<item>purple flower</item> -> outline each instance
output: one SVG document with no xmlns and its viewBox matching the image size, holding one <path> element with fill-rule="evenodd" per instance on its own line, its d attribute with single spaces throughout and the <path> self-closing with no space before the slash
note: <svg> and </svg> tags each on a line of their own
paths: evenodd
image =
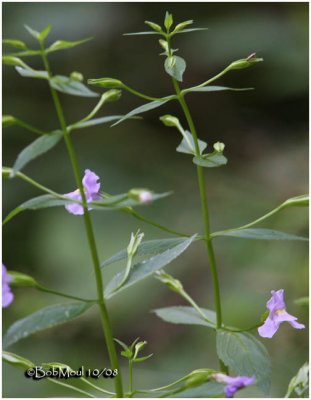
<svg viewBox="0 0 311 400">
<path fill-rule="evenodd" d="M 296 322 L 297 318 L 289 314 L 286 310 L 286 306 L 284 300 L 284 289 L 281 289 L 277 291 L 272 290 L 271 292 L 272 296 L 269 300 L 266 305 L 269 311 L 269 314 L 266 320 L 262 326 L 258 328 L 258 332 L 260 336 L 268 338 L 272 338 L 278 329 L 281 323 L 287 321 L 293 327 L 297 329 L 302 329 L 306 327 L 302 324 Z"/>
<path fill-rule="evenodd" d="M 100 198 L 100 183 L 98 182 L 99 178 L 95 173 L 88 169 L 86 169 L 85 174 L 82 181 L 83 186 L 87 202 L 87 203 L 101 199 Z M 69 204 L 65 206 L 66 210 L 70 213 L 76 215 L 83 215 L 84 211 L 83 206 L 77 203 L 72 203 L 74 204 Z M 72 199 L 81 201 L 82 199 L 81 194 L 79 189 L 64 195 Z M 88 209 L 91 210 L 91 208 Z"/>
<path fill-rule="evenodd" d="M 4 308 L 9 306 L 12 302 L 14 298 L 14 296 L 10 288 L 9 283 L 11 280 L 11 278 L 7 272 L 7 271 L 6 267 L 2 264 L 2 307 Z"/>
<path fill-rule="evenodd" d="M 255 376 L 250 377 L 246 376 L 243 376 L 231 377 L 221 373 L 217 373 L 213 375 L 213 377 L 217 382 L 226 384 L 225 385 L 224 392 L 227 398 L 232 398 L 234 395 L 236 391 L 250 385 L 254 383 L 256 379 Z"/>
<path fill-rule="evenodd" d="M 236 391 L 250 385 L 254 383 L 256 379 L 255 376 L 250 377 L 246 376 L 238 376 L 238 377 L 231 378 L 233 377 L 227 377 L 226 384 L 224 390 L 226 397 L 231 398 L 233 397 Z"/>
</svg>

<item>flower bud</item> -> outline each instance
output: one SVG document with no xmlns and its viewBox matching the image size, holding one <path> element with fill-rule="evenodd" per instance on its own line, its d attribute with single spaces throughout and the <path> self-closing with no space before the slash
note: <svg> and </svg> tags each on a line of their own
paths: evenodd
<svg viewBox="0 0 311 400">
<path fill-rule="evenodd" d="M 173 23 L 173 18 L 172 14 L 171 14 L 168 12 L 167 11 L 165 17 L 164 21 L 164 25 L 167 30 L 169 30 Z"/>
<path fill-rule="evenodd" d="M 25 67 L 26 64 L 19 58 L 18 57 L 8 56 L 4 56 L 2 57 L 2 61 L 5 65 L 9 65 Z"/>
<path fill-rule="evenodd" d="M 9 275 L 11 279 L 10 284 L 14 286 L 27 286 L 34 287 L 38 286 L 38 284 L 35 280 L 35 279 L 28 275 L 18 272 L 13 271 L 9 271 L 8 275 Z"/>
<path fill-rule="evenodd" d="M 122 92 L 120 90 L 112 89 L 108 91 L 104 93 L 103 92 L 102 98 L 104 102 L 111 102 L 116 101 L 120 99 L 121 95 Z"/>
<path fill-rule="evenodd" d="M 93 85 L 105 88 L 115 89 L 118 88 L 123 88 L 124 86 L 124 84 L 120 80 L 112 78 L 101 78 L 97 79 L 88 79 L 88 81 L 87 81 L 89 85 Z"/>
<path fill-rule="evenodd" d="M 173 291 L 179 293 L 183 292 L 183 286 L 181 282 L 165 272 L 164 270 L 160 270 L 155 272 L 155 277 L 160 280 L 160 281 L 166 285 Z"/>
<path fill-rule="evenodd" d="M 159 119 L 163 122 L 165 126 L 172 127 L 177 127 L 177 129 L 180 125 L 180 123 L 177 117 L 171 116 L 173 115 L 168 115 L 161 116 Z"/>
<path fill-rule="evenodd" d="M 283 208 L 293 206 L 308 206 L 309 204 L 309 195 L 300 195 L 302 196 L 297 196 L 289 199 L 284 202 L 281 206 Z"/>
<path fill-rule="evenodd" d="M 145 204 L 150 203 L 153 199 L 152 192 L 146 189 L 138 189 L 134 188 L 136 189 L 131 189 L 128 193 L 128 197 L 143 204 Z"/>
<path fill-rule="evenodd" d="M 256 53 L 253 53 L 253 54 L 246 58 L 235 61 L 229 65 L 226 69 L 227 71 L 231 70 L 248 68 L 249 67 L 256 63 L 264 61 L 263 60 L 263 58 L 257 58 L 255 57 Z"/>
<path fill-rule="evenodd" d="M 82 82 L 84 79 L 83 75 L 80 72 L 74 71 L 70 74 L 70 79 L 75 81 Z"/>
<path fill-rule="evenodd" d="M 145 25 L 146 24 L 154 30 L 158 32 L 162 32 L 162 30 L 161 26 L 153 22 L 149 21 L 145 21 Z"/>
<path fill-rule="evenodd" d="M 135 346 L 134 354 L 133 359 L 135 359 L 138 355 L 139 352 L 146 346 L 147 342 L 148 341 L 141 341 L 143 342 L 138 342 Z"/>
<path fill-rule="evenodd" d="M 6 179 L 11 177 L 12 169 L 7 167 L 2 167 L 2 178 Z"/>
<path fill-rule="evenodd" d="M 15 117 L 14 117 L 10 115 L 3 115 L 2 118 L 2 127 L 4 128 L 15 124 L 16 121 Z"/>
<path fill-rule="evenodd" d="M 218 142 L 214 143 L 213 147 L 216 152 L 222 153 L 225 147 L 225 144 L 221 142 Z"/>
<path fill-rule="evenodd" d="M 194 371 L 193 371 L 188 375 L 188 379 L 185 382 L 185 386 L 188 387 L 193 387 L 201 385 L 209 380 L 212 375 L 214 371 L 210 369 L 199 369 Z"/>
<path fill-rule="evenodd" d="M 127 248 L 127 250 L 128 256 L 133 257 L 134 257 L 137 251 L 138 247 L 143 239 L 144 235 L 144 233 L 140 233 L 139 229 L 134 236 L 134 234 L 132 232 L 130 242 Z"/>
</svg>

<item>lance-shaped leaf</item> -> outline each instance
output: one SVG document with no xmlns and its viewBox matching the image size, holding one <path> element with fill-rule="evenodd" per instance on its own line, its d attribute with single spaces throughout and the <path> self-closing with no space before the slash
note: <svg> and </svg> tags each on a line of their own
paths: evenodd
<svg viewBox="0 0 311 400">
<path fill-rule="evenodd" d="M 168 74 L 177 80 L 181 82 L 182 82 L 183 78 L 183 74 L 186 68 L 186 63 L 184 59 L 178 56 L 172 55 L 174 56 L 171 56 L 167 57 L 164 64 L 165 70 Z"/>
<path fill-rule="evenodd" d="M 17 342 L 21 339 L 25 338 L 35 333 L 67 322 L 77 317 L 82 314 L 90 308 L 93 304 L 81 303 L 73 303 L 53 305 L 42 309 L 22 319 L 17 321 L 9 328 L 4 337 L 3 341 L 3 345 L 5 348 Z"/>
<path fill-rule="evenodd" d="M 187 33 L 197 31 L 202 31 L 210 29 L 208 28 L 191 28 L 187 29 L 184 29 L 177 32 L 175 32 L 173 31 L 171 35 L 176 34 Z"/>
<path fill-rule="evenodd" d="M 49 47 L 46 50 L 47 53 L 55 51 L 60 50 L 71 48 L 87 42 L 93 38 L 87 38 L 82 40 L 77 41 L 73 41 L 59 40 L 55 42 Z"/>
<path fill-rule="evenodd" d="M 193 158 L 193 163 L 200 166 L 209 168 L 213 168 L 222 166 L 227 164 L 227 158 L 222 154 L 216 151 L 215 152 L 207 154 L 204 155 L 204 154 L 199 157 L 197 157 L 197 156 Z"/>
<path fill-rule="evenodd" d="M 127 36 L 144 35 L 162 35 L 164 34 L 159 32 L 153 31 L 143 31 L 141 32 L 125 33 L 122 35 Z"/>
<path fill-rule="evenodd" d="M 3 221 L 3 225 L 10 221 L 14 217 L 18 214 L 26 210 L 34 210 L 38 209 L 58 206 L 62 206 L 73 203 L 72 199 L 62 199 L 52 195 L 48 194 L 30 199 L 20 205 L 10 212 Z"/>
<path fill-rule="evenodd" d="M 185 306 L 173 306 L 171 307 L 162 308 L 153 310 L 153 311 L 158 317 L 167 322 L 175 324 L 198 325 L 215 328 L 216 324 L 216 312 L 207 309 L 200 308 L 202 312 L 206 317 L 210 321 L 214 322 L 214 325 L 205 320 L 193 307 Z"/>
<path fill-rule="evenodd" d="M 139 246 L 136 253 L 136 257 L 140 257 L 153 256 L 160 254 L 181 244 L 184 242 L 185 238 L 183 236 L 182 238 L 178 237 L 179 238 L 153 240 L 147 241 L 143 241 Z M 102 269 L 103 268 L 116 262 L 127 259 L 127 251 L 128 250 L 124 249 L 108 259 L 101 264 Z"/>
<path fill-rule="evenodd" d="M 29 360 L 14 353 L 3 351 L 2 354 L 2 360 L 7 363 L 13 366 L 25 368 L 24 369 L 30 368 L 35 366 L 36 365 Z"/>
<path fill-rule="evenodd" d="M 269 240 L 289 240 L 308 241 L 308 238 L 303 237 L 283 232 L 275 230 L 259 228 L 247 228 L 249 229 L 244 229 L 220 232 L 212 236 L 214 237 L 221 236 L 229 236 L 233 237 L 250 239 Z"/>
<path fill-rule="evenodd" d="M 71 95 L 85 97 L 97 97 L 100 95 L 99 94 L 91 90 L 81 82 L 74 80 L 70 79 L 70 77 L 59 75 L 57 75 L 50 79 L 50 85 L 55 89 L 63 93 L 65 93 Z"/>
<path fill-rule="evenodd" d="M 134 116 L 142 113 L 156 108 L 161 106 L 170 100 L 171 99 L 166 99 L 168 100 L 160 100 L 152 101 L 136 108 L 128 113 L 114 124 L 111 126 L 114 126 L 124 121 L 125 120 Z"/>
<path fill-rule="evenodd" d="M 192 135 L 188 130 L 184 131 L 184 132 L 188 139 L 188 141 L 187 141 L 184 137 L 182 141 L 176 149 L 176 151 L 182 153 L 195 155 L 195 147 L 194 140 Z M 207 143 L 199 139 L 198 140 L 198 141 L 200 153 L 201 155 L 207 146 Z M 190 142 L 191 146 L 191 148 L 190 149 L 189 144 L 188 142 Z"/>
<path fill-rule="evenodd" d="M 209 92 L 228 91 L 246 91 L 253 90 L 253 88 L 234 88 L 219 86 L 205 86 L 203 87 L 196 87 L 188 88 L 183 90 L 184 93 L 197 92 Z"/>
<path fill-rule="evenodd" d="M 190 245 L 196 238 L 197 235 L 195 235 L 190 238 L 184 238 L 182 242 L 174 247 L 162 252 L 161 252 L 154 256 L 146 259 L 138 263 L 133 265 L 129 274 L 128 278 L 126 282 L 123 287 L 117 288 L 122 279 L 125 271 L 122 271 L 114 276 L 107 286 L 105 290 L 105 297 L 108 298 L 112 297 L 114 294 L 118 293 L 124 289 L 129 287 L 147 277 L 151 275 L 156 271 L 162 268 L 167 265 L 171 262 L 187 249 Z"/>
<path fill-rule="evenodd" d="M 106 123 L 118 120 L 122 118 L 124 116 L 122 115 L 117 115 L 115 116 L 109 116 L 91 119 L 86 121 L 83 121 L 75 123 L 68 127 L 68 130 L 80 129 L 89 127 Z"/>
<path fill-rule="evenodd" d="M 21 68 L 23 67 L 16 66 L 16 70 L 21 76 L 26 77 L 42 79 L 48 79 L 48 73 L 45 71 L 39 71 L 31 69 Z"/>
<path fill-rule="evenodd" d="M 41 136 L 21 151 L 16 160 L 13 167 L 13 175 L 20 170 L 32 160 L 45 153 L 49 150 L 53 148 L 61 139 L 63 135 L 61 131 L 55 131 L 55 132 Z"/>
<path fill-rule="evenodd" d="M 255 375 L 257 384 L 263 392 L 267 394 L 269 393 L 271 377 L 271 365 L 270 358 L 266 349 L 254 336 L 248 333 L 232 332 L 222 330 L 218 330 L 216 339 L 217 341 L 217 353 L 219 357 L 229 368 L 231 373 L 244 376 L 251 376 Z"/>
</svg>

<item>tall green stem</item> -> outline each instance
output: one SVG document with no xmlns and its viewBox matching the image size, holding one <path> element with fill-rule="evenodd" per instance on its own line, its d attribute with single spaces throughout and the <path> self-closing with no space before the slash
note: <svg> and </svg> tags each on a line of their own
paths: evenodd
<svg viewBox="0 0 311 400">
<path fill-rule="evenodd" d="M 204 225 L 205 240 L 213 283 L 214 293 L 214 301 L 216 313 L 216 326 L 219 330 L 222 326 L 222 315 L 220 291 L 219 281 L 214 250 L 211 237 L 209 217 L 208 204 L 206 193 L 206 183 L 205 183 L 203 167 L 196 166 L 199 188 Z M 178 100 L 182 108 L 194 140 L 196 156 L 200 155 L 197 132 L 188 106 L 180 90 L 178 82 L 172 77 L 173 82 L 178 98 Z M 220 367 L 223 372 L 227 372 L 227 368 L 220 359 L 219 361 Z"/>
<path fill-rule="evenodd" d="M 197 165 L 197 175 L 200 195 L 204 226 L 205 236 L 205 240 L 213 283 L 214 293 L 214 301 L 216 313 L 216 328 L 219 329 L 222 327 L 222 316 L 220 291 L 218 275 L 214 250 L 211 237 L 209 217 L 207 196 L 206 195 L 206 183 L 205 183 L 203 167 Z M 184 96 L 176 79 L 172 77 L 172 81 L 177 95 L 177 97 L 185 116 L 194 141 L 196 156 L 200 156 L 200 152 L 197 132 L 188 106 L 184 98 Z M 223 372 L 227 372 L 226 367 L 220 359 L 219 361 L 220 367 Z M 168 41 L 169 48 L 170 50 L 170 44 Z"/>
<path fill-rule="evenodd" d="M 123 397 L 123 393 L 121 373 L 114 343 L 110 321 L 103 293 L 103 283 L 100 266 L 92 223 L 89 213 L 78 162 L 72 141 L 68 131 L 60 101 L 57 92 L 50 86 L 51 93 L 54 103 L 61 128 L 64 134 L 64 139 L 71 163 L 77 186 L 81 194 L 81 197 L 84 210 L 84 222 L 89 246 L 93 263 L 96 281 L 98 303 L 104 335 L 112 368 L 118 370 L 118 374 L 114 379 L 117 398 Z M 52 75 L 48 60 L 44 48 L 43 43 L 41 43 L 41 52 L 45 68 L 51 80 Z"/>
</svg>

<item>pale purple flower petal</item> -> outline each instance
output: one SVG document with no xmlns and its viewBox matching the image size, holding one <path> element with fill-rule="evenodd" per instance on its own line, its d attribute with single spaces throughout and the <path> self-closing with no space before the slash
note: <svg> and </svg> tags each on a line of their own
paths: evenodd
<svg viewBox="0 0 311 400">
<path fill-rule="evenodd" d="M 95 173 L 88 169 L 87 170 L 86 168 L 84 177 L 82 181 L 85 192 L 86 193 L 87 201 L 92 201 L 97 200 L 99 196 L 100 185 L 99 181 L 98 183 L 99 178 Z"/>
<path fill-rule="evenodd" d="M 217 382 L 226 384 L 224 390 L 226 397 L 231 398 L 233 397 L 236 392 L 236 391 L 252 384 L 256 381 L 255 375 L 251 377 L 247 376 L 243 376 L 231 377 L 221 373 L 218 373 L 213 375 L 213 377 Z"/>
<path fill-rule="evenodd" d="M 87 169 L 84 176 L 82 181 L 85 194 L 87 203 L 100 199 L 100 183 L 98 182 L 99 178 L 95 173 L 88 169 Z M 73 203 L 71 204 L 65 205 L 66 210 L 70 213 L 76 215 L 84 215 L 84 210 L 82 205 L 77 203 Z M 82 200 L 81 194 L 78 188 L 73 192 L 68 193 L 64 195 L 69 198 L 80 201 Z M 88 209 L 91 210 L 90 206 Z"/>
<path fill-rule="evenodd" d="M 285 290 L 281 289 L 277 291 L 271 291 L 272 296 L 269 300 L 266 305 L 269 311 L 269 314 L 266 320 L 262 326 L 258 328 L 258 332 L 260 336 L 268 338 L 272 338 L 278 329 L 282 322 L 289 322 L 291 326 L 297 329 L 302 329 L 306 327 L 302 324 L 296 322 L 297 318 L 289 314 L 286 310 L 286 306 L 284 300 L 284 291 Z"/>
<path fill-rule="evenodd" d="M 2 264 L 2 307 L 4 308 L 9 306 L 12 302 L 14 298 L 14 296 L 10 288 L 9 283 L 11 280 L 10 276 L 8 275 L 6 267 Z"/>
</svg>

